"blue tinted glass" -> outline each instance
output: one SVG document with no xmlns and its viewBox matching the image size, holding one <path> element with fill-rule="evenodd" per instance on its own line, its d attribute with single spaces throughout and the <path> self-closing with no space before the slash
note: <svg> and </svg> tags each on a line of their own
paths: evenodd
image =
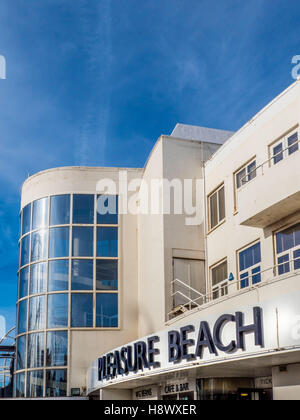
<svg viewBox="0 0 300 420">
<path fill-rule="evenodd" d="M 94 231 L 92 227 L 73 227 L 73 232 L 72 255 L 76 257 L 92 257 L 93 255 L 93 239 Z"/>
<path fill-rule="evenodd" d="M 99 195 L 97 198 L 97 224 L 118 224 L 118 196 L 108 195 Z"/>
<path fill-rule="evenodd" d="M 93 327 L 93 294 L 87 294 L 81 293 L 79 294 L 72 294 L 72 314 L 71 327 Z"/>
<path fill-rule="evenodd" d="M 33 262 L 41 260 L 45 260 L 47 258 L 48 244 L 48 231 L 46 230 L 43 230 L 32 233 L 31 254 L 31 261 Z"/>
<path fill-rule="evenodd" d="M 69 255 L 69 227 L 61 227 L 57 228 L 51 228 L 50 231 L 49 257 L 49 258 L 53 258 L 68 257 Z"/>
<path fill-rule="evenodd" d="M 25 360 L 26 346 L 26 336 L 21 336 L 23 337 L 18 338 L 17 343 L 17 370 L 22 370 L 26 368 Z"/>
<path fill-rule="evenodd" d="M 290 265 L 288 261 L 289 261 L 289 254 L 285 254 L 287 255 L 282 256 L 279 258 L 278 259 L 278 271 L 279 275 L 286 273 L 290 271 Z"/>
<path fill-rule="evenodd" d="M 49 226 L 48 225 L 48 198 L 45 198 L 38 200 L 33 203 L 33 213 L 32 220 L 33 230 L 45 227 Z"/>
<path fill-rule="evenodd" d="M 27 363 L 28 368 L 34 368 L 43 367 L 44 365 L 44 333 L 37 333 L 35 334 L 29 334 L 28 337 Z"/>
<path fill-rule="evenodd" d="M 261 282 L 261 276 L 260 272 L 261 268 L 259 267 L 257 267 L 252 270 L 252 284 L 257 284 Z M 255 274 L 258 273 L 260 274 Z"/>
<path fill-rule="evenodd" d="M 72 290 L 93 290 L 93 260 L 72 260 Z"/>
<path fill-rule="evenodd" d="M 25 265 L 29 263 L 30 253 L 30 235 L 28 235 L 22 239 L 21 244 L 21 266 Z"/>
<path fill-rule="evenodd" d="M 298 133 L 294 133 L 293 135 L 288 138 L 288 144 L 289 148 L 288 149 L 289 155 L 290 155 L 295 152 L 299 149 L 298 137 Z"/>
<path fill-rule="evenodd" d="M 283 154 L 282 149 L 283 151 L 283 146 L 281 142 L 280 144 L 273 148 L 274 164 L 276 164 L 282 160 L 283 158 Z"/>
<path fill-rule="evenodd" d="M 294 263 L 294 269 L 297 270 L 295 269 L 300 269 L 300 249 L 299 249 L 295 251 L 294 251 L 293 255 Z"/>
<path fill-rule="evenodd" d="M 29 204 L 25 207 L 24 208 L 22 214 L 22 235 L 26 234 L 27 233 L 31 230 L 31 204 Z"/>
<path fill-rule="evenodd" d="M 73 196 L 73 223 L 76 224 L 94 224 L 94 195 L 76 194 L 74 195 Z"/>
<path fill-rule="evenodd" d="M 67 366 L 68 360 L 68 335 L 67 331 L 58 331 L 54 332 L 47 332 L 47 350 L 46 355 L 47 361 L 46 359 L 47 366 Z"/>
<path fill-rule="evenodd" d="M 107 293 L 103 294 L 99 293 L 101 294 L 97 294 L 96 307 L 96 326 L 106 328 L 112 328 L 110 327 L 117 328 L 118 326 L 118 294 Z"/>
<path fill-rule="evenodd" d="M 97 260 L 96 265 L 96 282 L 97 290 L 117 290 L 118 286 L 118 260 Z"/>
<path fill-rule="evenodd" d="M 44 386 L 43 388 L 44 377 L 44 373 L 41 369 L 41 371 L 36 371 L 28 372 L 27 381 L 27 398 L 36 398 L 43 397 L 43 392 Z"/>
<path fill-rule="evenodd" d="M 26 299 L 25 301 L 21 301 L 19 304 L 19 308 L 18 327 L 18 334 L 21 334 L 27 331 L 27 308 L 28 302 Z"/>
<path fill-rule="evenodd" d="M 45 328 L 45 296 L 38 296 L 30 299 L 29 312 L 29 329 L 30 331 L 35 330 L 41 330 Z"/>
<path fill-rule="evenodd" d="M 249 286 L 249 275 L 247 271 L 246 273 L 244 273 L 240 276 L 241 282 L 241 288 L 245 288 Z"/>
<path fill-rule="evenodd" d="M 53 196 L 51 197 L 50 212 L 50 226 L 57 225 L 70 224 L 70 195 L 60 195 L 58 196 Z"/>
<path fill-rule="evenodd" d="M 67 394 L 67 370 L 63 370 L 61 369 L 59 370 L 47 370 L 46 373 L 46 396 L 49 397 L 65 397 Z"/>
<path fill-rule="evenodd" d="M 102 257 L 117 257 L 118 255 L 118 228 L 110 227 L 100 227 L 102 228 L 97 228 L 97 256 Z"/>
<path fill-rule="evenodd" d="M 30 269 L 26 268 L 20 271 L 20 291 L 19 298 L 22 298 L 28 296 L 29 275 L 29 270 Z"/>
<path fill-rule="evenodd" d="M 48 291 L 52 292 L 53 291 L 63 291 L 68 290 L 69 286 L 69 261 L 67 260 L 56 260 L 52 261 L 49 261 L 49 270 L 48 287 Z"/>
<path fill-rule="evenodd" d="M 277 254 L 288 250 L 300 244 L 300 224 L 291 227 L 277 234 L 276 235 Z"/>
<path fill-rule="evenodd" d="M 259 263 L 261 260 L 260 243 L 258 243 L 250 247 L 242 252 L 241 251 L 239 255 L 240 265 L 240 271 L 242 271 L 254 265 Z"/>
<path fill-rule="evenodd" d="M 48 328 L 63 328 L 68 326 L 68 294 L 55 294 L 48 296 Z"/>
<path fill-rule="evenodd" d="M 46 290 L 47 278 L 47 263 L 37 263 L 39 264 L 35 264 L 31 265 L 30 282 L 30 294 L 37 294 L 44 293 Z"/>
<path fill-rule="evenodd" d="M 25 396 L 25 372 L 16 375 L 16 387 L 15 396 L 18 398 L 24 398 Z"/>
</svg>

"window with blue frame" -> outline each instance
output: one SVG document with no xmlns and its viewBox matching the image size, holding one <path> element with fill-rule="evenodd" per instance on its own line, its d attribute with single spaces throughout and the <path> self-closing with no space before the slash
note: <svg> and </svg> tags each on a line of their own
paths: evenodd
<svg viewBox="0 0 300 420">
<path fill-rule="evenodd" d="M 239 272 L 240 284 L 241 288 L 245 288 L 259 283 L 261 282 L 261 249 L 260 242 L 259 242 L 239 252 Z"/>
<path fill-rule="evenodd" d="M 276 245 L 277 265 L 277 269 L 278 275 L 281 275 L 290 272 L 290 271 L 300 269 L 300 222 L 276 234 Z"/>
</svg>

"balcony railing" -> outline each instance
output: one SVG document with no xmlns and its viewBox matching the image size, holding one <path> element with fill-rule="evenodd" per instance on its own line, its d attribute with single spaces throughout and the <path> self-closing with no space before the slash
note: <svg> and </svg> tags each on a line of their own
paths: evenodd
<svg viewBox="0 0 300 420">
<path fill-rule="evenodd" d="M 283 149 L 277 153 L 273 155 L 267 160 L 265 161 L 261 164 L 257 166 L 253 169 L 241 179 L 241 182 L 242 186 L 246 184 L 257 176 L 257 172 L 260 168 L 261 170 L 261 175 L 264 175 L 264 169 L 267 164 L 268 169 L 272 163 L 275 159 L 281 155 L 282 155 L 282 160 L 287 159 L 284 156 L 285 152 L 290 150 L 291 148 L 300 143 L 300 140 L 298 140 L 293 143 L 287 147 Z M 273 166 L 277 163 L 273 163 L 273 165 L 271 166 Z"/>
<path fill-rule="evenodd" d="M 293 268 L 293 266 L 296 261 L 298 265 L 300 261 L 300 257 L 297 257 L 263 270 L 258 271 L 246 277 L 241 277 L 237 280 L 224 280 L 218 289 L 219 293 L 217 298 L 216 291 L 214 288 L 206 294 L 201 294 L 200 292 L 178 279 L 175 279 L 171 282 L 173 291 L 177 284 L 185 288 L 187 290 L 186 294 L 181 291 L 176 291 L 172 292 L 171 297 L 173 301 L 179 296 L 187 301 L 186 302 L 172 308 L 174 309 L 168 313 L 168 320 L 174 319 L 174 318 L 194 309 L 200 308 L 204 305 L 212 302 L 216 302 L 228 299 L 235 293 L 243 292 L 256 289 L 261 286 L 280 279 L 284 280 L 289 273 L 295 275 L 300 272 L 300 269 Z M 260 282 L 252 285 L 252 277 L 260 276 Z M 285 269 L 283 274 L 279 274 L 280 270 L 283 266 L 287 267 L 288 264 L 289 270 Z M 187 295 L 192 292 L 197 296 L 192 299 Z M 245 286 L 248 282 L 249 286 L 245 287 Z"/>
</svg>

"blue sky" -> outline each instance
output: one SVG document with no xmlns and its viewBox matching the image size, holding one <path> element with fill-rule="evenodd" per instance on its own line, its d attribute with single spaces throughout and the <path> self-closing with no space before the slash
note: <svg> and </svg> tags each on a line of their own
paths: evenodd
<svg viewBox="0 0 300 420">
<path fill-rule="evenodd" d="M 15 313 L 19 198 L 20 186 L 28 175 L 51 167 L 71 165 L 114 166 L 142 166 L 159 134 L 169 134 L 177 122 L 231 130 L 236 130 L 293 81 L 291 74 L 293 56 L 300 54 L 300 2 L 290 0 L 70 0 L 0 0 L 0 55 L 5 56 L 7 63 L 7 80 L 0 80 L 0 282 L 0 314 L 7 317 L 8 327 L 15 323 Z"/>
</svg>

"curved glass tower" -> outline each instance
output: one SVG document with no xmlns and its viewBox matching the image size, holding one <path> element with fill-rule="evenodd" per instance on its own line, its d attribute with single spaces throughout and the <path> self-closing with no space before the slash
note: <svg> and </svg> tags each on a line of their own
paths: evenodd
<svg viewBox="0 0 300 420">
<path fill-rule="evenodd" d="M 21 211 L 21 223 L 19 247 L 20 253 L 18 277 L 19 281 L 17 309 L 18 313 L 16 370 L 15 379 L 15 397 L 61 397 L 68 396 L 69 390 L 68 384 L 70 372 L 71 331 L 110 330 L 119 329 L 119 283 L 118 279 L 119 263 L 119 228 L 118 213 L 101 215 L 97 211 L 97 201 L 99 196 L 95 194 L 71 194 L 48 195 L 26 204 Z M 116 195 L 116 210 L 118 200 Z"/>
</svg>

